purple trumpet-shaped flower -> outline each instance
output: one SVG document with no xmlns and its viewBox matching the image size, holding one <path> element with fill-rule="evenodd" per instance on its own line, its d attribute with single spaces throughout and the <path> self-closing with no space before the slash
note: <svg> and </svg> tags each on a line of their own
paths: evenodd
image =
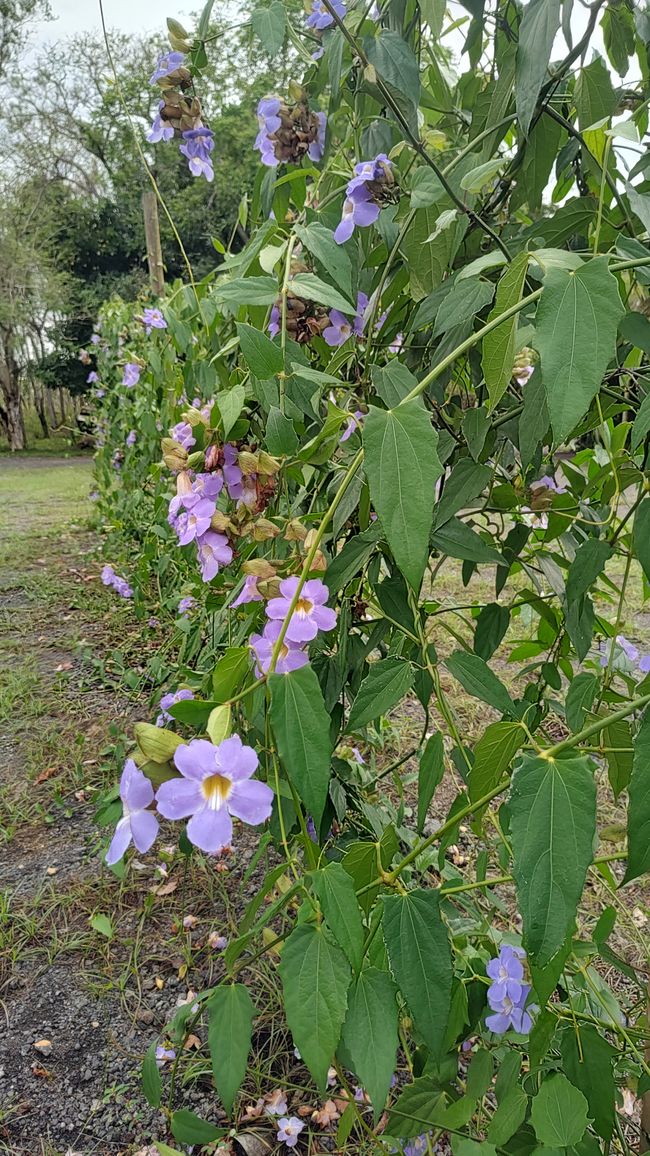
<svg viewBox="0 0 650 1156">
<path fill-rule="evenodd" d="M 319 630 L 330 631 L 336 626 L 336 612 L 325 605 L 329 597 L 329 589 L 318 579 L 311 579 L 304 584 L 288 625 L 285 637 L 287 642 L 302 643 L 314 640 Z M 269 600 L 266 609 L 267 617 L 273 620 L 284 620 L 288 615 L 291 603 L 299 585 L 299 578 L 294 576 L 283 580 L 280 584 L 280 596 Z"/>
<path fill-rule="evenodd" d="M 532 1026 L 532 1018 L 529 1012 L 524 1008 L 531 989 L 530 984 L 523 983 L 521 987 L 520 999 L 516 1002 L 508 996 L 504 996 L 501 1000 L 494 999 L 490 1005 L 494 1014 L 488 1015 L 485 1022 L 489 1030 L 499 1034 L 507 1032 L 511 1028 L 521 1034 L 528 1034 Z"/>
<path fill-rule="evenodd" d="M 618 664 L 627 669 L 625 660 L 633 665 L 636 665 L 641 673 L 646 674 L 650 672 L 650 655 L 641 655 L 637 647 L 622 635 L 616 635 L 614 647 L 614 667 Z M 600 665 L 605 668 L 609 665 L 610 657 L 612 650 L 612 639 L 600 643 L 599 647 L 600 655 Z"/>
<path fill-rule="evenodd" d="M 196 599 L 192 596 L 185 596 L 179 600 L 178 609 L 179 614 L 186 615 L 196 606 Z"/>
<path fill-rule="evenodd" d="M 254 575 L 248 575 L 245 579 L 244 585 L 238 596 L 231 602 L 230 607 L 234 608 L 241 605 L 255 601 L 263 601 L 263 597 L 259 592 L 257 588 L 258 578 Z"/>
<path fill-rule="evenodd" d="M 334 18 L 330 12 L 324 5 L 322 0 L 313 0 L 312 8 L 310 13 L 306 20 L 306 26 L 315 31 L 321 31 L 334 25 Z M 332 7 L 339 19 L 343 19 L 346 14 L 346 8 L 343 0 L 332 0 Z"/>
<path fill-rule="evenodd" d="M 136 765 L 132 759 L 128 759 L 125 764 L 120 781 L 120 797 L 122 802 L 123 814 L 116 827 L 112 840 L 105 857 L 107 864 L 112 865 L 118 862 L 123 856 L 132 841 L 139 852 L 146 853 L 154 843 L 160 825 L 153 812 L 148 809 L 154 798 L 154 790 L 150 781 Z"/>
<path fill-rule="evenodd" d="M 232 560 L 233 552 L 225 535 L 209 529 L 197 539 L 198 558 L 203 582 L 209 582 L 215 577 L 219 570 L 220 565 L 228 565 Z"/>
<path fill-rule="evenodd" d="M 421 1134 L 408 1142 L 403 1149 L 404 1156 L 421 1156 L 429 1151 L 429 1147 L 428 1143 L 429 1139 L 429 1134 Z"/>
<path fill-rule="evenodd" d="M 96 391 L 95 389 L 94 396 L 99 400 L 101 400 L 105 395 L 105 390 L 101 389 L 97 389 Z M 104 444 L 103 442 L 101 443 L 98 442 L 97 444 Z"/>
<path fill-rule="evenodd" d="M 361 410 L 356 410 L 347 422 L 345 429 L 339 440 L 339 445 L 345 442 L 350 438 L 357 428 L 360 428 L 363 421 L 366 415 Z"/>
<path fill-rule="evenodd" d="M 139 381 L 141 372 L 141 368 L 137 363 L 127 362 L 124 367 L 122 380 L 122 384 L 127 387 L 130 388 L 134 387 Z"/>
<path fill-rule="evenodd" d="M 258 756 L 252 748 L 244 745 L 239 736 L 233 735 L 216 746 L 206 740 L 196 739 L 177 747 L 173 761 L 183 777 L 165 781 L 157 791 L 158 811 L 167 819 L 189 818 L 187 834 L 191 842 L 205 852 L 215 853 L 232 842 L 232 816 L 256 827 L 271 815 L 273 792 L 269 786 L 252 778 L 258 766 Z"/>
<path fill-rule="evenodd" d="M 94 384 L 99 382 L 99 376 L 97 372 L 93 370 L 88 375 L 86 379 L 86 384 Z"/>
<path fill-rule="evenodd" d="M 249 643 L 255 655 L 256 661 L 255 674 L 259 678 L 268 673 L 274 648 L 283 625 L 278 621 L 271 621 L 266 624 L 262 634 L 251 634 Z M 286 635 L 279 652 L 275 668 L 275 674 L 286 674 L 308 664 L 309 660 L 308 656 L 298 643 L 287 641 Z"/>
<path fill-rule="evenodd" d="M 150 84 L 153 85 L 172 74 L 184 65 L 185 54 L 178 51 L 172 51 L 160 56 L 155 69 L 150 78 Z"/>
<path fill-rule="evenodd" d="M 351 323 L 344 314 L 337 310 L 331 310 L 329 314 L 330 326 L 323 331 L 323 336 L 328 345 L 332 347 L 340 346 L 352 335 L 362 337 L 365 320 L 365 315 L 368 305 L 368 296 L 361 291 L 357 295 L 357 311 Z"/>
<path fill-rule="evenodd" d="M 388 347 L 388 351 L 392 354 L 397 354 L 401 350 L 404 341 L 404 337 L 402 333 L 398 333 Z"/>
<path fill-rule="evenodd" d="M 194 694 L 189 688 L 183 688 L 174 692 L 163 695 L 160 701 L 160 712 L 156 720 L 156 726 L 161 727 L 168 721 L 173 721 L 173 717 L 169 712 L 169 708 L 182 701 L 194 699 Z"/>
<path fill-rule="evenodd" d="M 522 961 L 525 957 L 525 952 L 521 948 L 504 945 L 496 958 L 489 961 L 486 967 L 486 973 L 493 981 L 488 990 L 488 999 L 491 1003 L 502 1000 L 506 996 L 515 1002 L 520 999 L 522 984 L 524 977 L 524 969 Z"/>
<path fill-rule="evenodd" d="M 214 507 L 217 498 L 223 487 L 223 478 L 219 472 L 197 474 L 193 481 L 190 493 L 182 495 L 182 503 L 188 509 L 193 507 L 199 502 L 204 500 L 212 502 Z"/>
<path fill-rule="evenodd" d="M 190 172 L 196 177 L 204 176 L 208 182 L 212 182 L 214 178 L 214 172 L 211 154 L 214 148 L 214 133 L 208 128 L 202 125 L 201 127 L 184 131 L 182 135 L 184 143 L 180 144 L 180 152 L 188 159 Z"/>
<path fill-rule="evenodd" d="M 354 169 L 354 175 L 347 186 L 341 221 L 334 233 L 334 239 L 339 244 L 343 244 L 352 236 L 355 226 L 366 227 L 374 223 L 379 215 L 380 207 L 375 198 L 375 190 L 371 186 L 384 182 L 391 163 L 386 154 L 379 154 L 374 160 L 358 163 Z"/>
<path fill-rule="evenodd" d="M 150 143 L 158 143 L 162 141 L 170 141 L 174 136 L 175 131 L 173 126 L 162 119 L 160 111 L 164 108 L 165 100 L 159 101 L 159 111 L 154 118 L 151 127 L 146 134 L 146 140 Z"/>
<path fill-rule="evenodd" d="M 133 596 L 133 590 L 126 580 L 118 576 L 111 565 L 107 564 L 103 568 L 101 574 L 101 580 L 104 585 L 110 586 L 123 598 L 128 599 Z"/>
<path fill-rule="evenodd" d="M 153 329 L 167 329 L 167 323 L 159 308 L 144 308 L 141 320 L 145 328 L 146 336 L 150 335 Z"/>
<path fill-rule="evenodd" d="M 278 1121 L 278 1129 L 276 1138 L 279 1143 L 283 1142 L 287 1148 L 294 1148 L 297 1144 L 299 1135 L 306 1125 L 298 1117 L 281 1117 Z"/>
<path fill-rule="evenodd" d="M 193 435 L 193 429 L 189 422 L 178 422 L 170 431 L 170 436 L 182 446 L 187 449 L 196 444 L 196 440 Z"/>
<path fill-rule="evenodd" d="M 131 430 L 125 439 L 125 443 L 127 447 L 131 448 L 136 442 L 137 438 L 137 434 L 135 430 Z"/>
<path fill-rule="evenodd" d="M 530 490 L 545 489 L 561 494 L 566 493 L 567 487 L 565 486 L 559 485 L 556 481 L 554 476 L 549 475 L 545 475 L 540 478 L 530 483 Z"/>
<path fill-rule="evenodd" d="M 97 345 L 101 344 L 101 336 L 98 332 L 93 332 L 90 339 L 92 344 Z"/>
<path fill-rule="evenodd" d="M 281 316 L 280 308 L 276 305 L 274 305 L 271 310 L 267 331 L 271 338 L 275 337 L 280 332 Z"/>
<path fill-rule="evenodd" d="M 259 127 L 259 131 L 255 141 L 255 147 L 259 150 L 262 163 L 269 167 L 278 167 L 279 161 L 275 154 L 275 142 L 271 136 L 280 129 L 282 122 L 278 114 L 283 102 L 279 98 L 271 97 L 265 97 L 260 100 L 257 107 L 257 115 Z"/>
<path fill-rule="evenodd" d="M 176 516 L 175 527 L 180 546 L 184 546 L 206 534 L 210 529 L 211 520 L 214 512 L 214 503 L 204 499 L 199 501 L 190 510 L 184 510 Z"/>
<path fill-rule="evenodd" d="M 316 113 L 318 122 L 318 127 L 316 140 L 311 142 L 307 151 L 307 154 L 312 161 L 316 162 L 322 159 L 325 147 L 327 124 L 327 117 L 324 112 L 320 111 Z"/>
<path fill-rule="evenodd" d="M 175 1060 L 176 1056 L 176 1051 L 172 1048 L 167 1048 L 162 1045 L 156 1046 L 155 1059 L 157 1067 L 162 1068 L 164 1064 Z"/>
</svg>

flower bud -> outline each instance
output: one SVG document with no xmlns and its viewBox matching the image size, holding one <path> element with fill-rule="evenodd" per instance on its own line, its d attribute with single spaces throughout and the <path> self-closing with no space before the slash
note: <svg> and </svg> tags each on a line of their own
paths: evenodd
<svg viewBox="0 0 650 1156">
<path fill-rule="evenodd" d="M 243 563 L 242 568 L 243 573 L 254 576 L 261 579 L 269 579 L 275 577 L 277 572 L 273 566 L 264 559 L 255 558 L 247 561 Z"/>
<path fill-rule="evenodd" d="M 305 102 L 307 99 L 307 95 L 305 89 L 298 83 L 296 81 L 290 80 L 288 86 L 288 94 L 291 101 L 296 103 L 301 102 Z"/>
<path fill-rule="evenodd" d="M 238 455 L 238 466 L 246 477 L 259 472 L 258 459 L 256 455 L 246 451 L 240 451 Z"/>
<path fill-rule="evenodd" d="M 188 39 L 179 37 L 170 32 L 168 32 L 168 39 L 173 50 L 185 53 L 190 52 L 192 45 L 192 41 Z"/>
<path fill-rule="evenodd" d="M 304 541 L 307 536 L 308 531 L 298 519 L 293 519 L 287 523 L 285 530 L 284 537 L 286 541 Z"/>
<path fill-rule="evenodd" d="M 178 38 L 186 40 L 191 40 L 191 36 L 179 21 L 167 16 L 166 21 L 168 32 Z"/>
<path fill-rule="evenodd" d="M 177 495 L 182 496 L 189 494 L 192 490 L 192 483 L 189 472 L 186 470 L 182 470 L 177 476 L 176 487 Z"/>
<path fill-rule="evenodd" d="M 280 592 L 280 580 L 278 576 L 274 578 L 266 579 L 260 579 L 257 584 L 258 591 L 266 598 L 271 598 L 279 596 Z"/>
<path fill-rule="evenodd" d="M 201 411 L 191 406 L 189 409 L 181 414 L 182 419 L 190 424 L 193 428 L 203 423 L 203 417 Z"/>
<path fill-rule="evenodd" d="M 229 517 L 225 514 L 218 510 L 216 510 L 211 519 L 211 529 L 219 533 L 236 532 L 235 528 Z"/>
<path fill-rule="evenodd" d="M 189 456 L 186 449 L 172 438 L 163 438 L 161 443 L 162 447 L 163 460 L 168 469 L 175 471 L 183 470 L 187 466 Z"/>
<path fill-rule="evenodd" d="M 140 751 L 149 759 L 159 763 L 165 762 L 172 758 L 177 748 L 186 741 L 171 731 L 143 722 L 135 723 L 134 730 L 135 738 Z"/>
<path fill-rule="evenodd" d="M 318 549 L 310 567 L 314 570 L 318 570 L 323 571 L 327 569 L 327 562 L 322 552 Z M 312 528 L 307 534 L 304 540 L 303 547 L 304 551 L 308 552 L 316 539 L 317 531 Z"/>
<path fill-rule="evenodd" d="M 210 445 L 205 452 L 205 469 L 209 472 L 213 472 L 220 468 L 222 457 L 220 447 L 214 445 Z"/>
<path fill-rule="evenodd" d="M 252 531 L 252 536 L 255 541 L 263 541 L 275 538 L 281 533 L 280 529 L 268 519 L 260 518 L 253 524 Z"/>
<path fill-rule="evenodd" d="M 204 463 L 205 456 L 203 451 L 195 451 L 188 456 L 188 467 L 192 469 L 200 468 Z"/>
<path fill-rule="evenodd" d="M 281 468 L 281 462 L 276 458 L 272 456 L 262 449 L 257 455 L 258 464 L 258 468 L 257 472 L 266 476 L 270 476 L 278 472 Z"/>
</svg>

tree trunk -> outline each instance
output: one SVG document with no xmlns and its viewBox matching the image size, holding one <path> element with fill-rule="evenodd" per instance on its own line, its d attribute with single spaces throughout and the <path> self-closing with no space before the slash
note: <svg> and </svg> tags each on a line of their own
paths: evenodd
<svg viewBox="0 0 650 1156">
<path fill-rule="evenodd" d="M 49 414 L 49 423 L 51 427 L 55 428 L 58 424 L 54 408 L 52 390 L 48 387 L 44 387 L 44 391 L 47 409 Z"/>
<path fill-rule="evenodd" d="M 43 437 L 45 439 L 49 438 L 50 434 L 45 405 L 45 390 L 43 386 L 37 386 L 34 384 L 34 397 L 35 405 Z"/>
<path fill-rule="evenodd" d="M 59 394 L 60 422 L 61 426 L 65 425 L 66 421 L 66 416 L 65 399 L 63 387 L 58 390 Z"/>
<path fill-rule="evenodd" d="M 0 385 L 3 397 L 4 421 L 6 427 L 10 450 L 13 452 L 27 448 L 27 441 L 21 403 L 21 391 L 20 368 L 14 356 L 14 335 L 11 328 L 2 327 L 0 331 L 0 338 L 3 356 L 0 362 Z"/>
</svg>

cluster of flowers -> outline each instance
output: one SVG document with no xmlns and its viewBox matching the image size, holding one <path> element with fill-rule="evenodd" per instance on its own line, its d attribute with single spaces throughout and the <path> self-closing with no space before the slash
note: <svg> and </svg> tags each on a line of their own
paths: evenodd
<svg viewBox="0 0 650 1156">
<path fill-rule="evenodd" d="M 306 20 L 306 26 L 315 32 L 320 32 L 332 26 L 335 22 L 334 16 L 331 13 L 324 5 L 322 0 L 313 0 L 311 11 Z M 342 20 L 346 14 L 346 7 L 343 0 L 331 0 L 331 6 L 338 17 Z"/>
<path fill-rule="evenodd" d="M 304 646 L 315 639 L 319 630 L 330 631 L 336 626 L 336 611 L 326 606 L 329 596 L 329 589 L 317 578 L 304 583 L 294 609 L 290 617 L 276 661 L 275 673 L 286 674 L 307 664 L 310 660 Z M 257 677 L 263 677 L 269 670 L 273 653 L 299 585 L 299 577 L 287 577 L 279 583 L 279 595 L 268 600 L 265 610 L 268 621 L 261 634 L 253 633 L 248 641 L 255 656 Z M 262 601 L 263 597 L 258 588 L 258 579 L 250 575 L 246 578 L 243 590 L 231 605 L 235 607 L 247 602 Z"/>
<path fill-rule="evenodd" d="M 217 510 L 217 498 L 224 485 L 224 478 L 220 472 L 198 474 L 192 479 L 188 471 L 183 471 L 177 478 L 177 494 L 172 498 L 169 506 L 168 521 L 175 531 L 181 547 L 196 541 L 201 577 L 204 582 L 211 581 L 218 573 L 220 565 L 227 565 L 232 561 L 233 552 L 226 536 L 212 528 L 212 522 Z"/>
<path fill-rule="evenodd" d="M 104 585 L 112 587 L 122 598 L 129 599 L 133 597 L 133 590 L 127 581 L 116 574 L 113 568 L 110 564 L 105 564 L 101 573 L 101 580 Z"/>
<path fill-rule="evenodd" d="M 195 739 L 180 745 L 174 753 L 174 763 L 181 776 L 163 782 L 156 793 L 150 781 L 131 759 L 127 759 L 120 781 L 120 795 L 123 811 L 106 854 L 106 861 L 110 866 L 121 859 L 132 841 L 139 853 L 149 852 L 158 834 L 159 822 L 152 808 L 154 801 L 159 815 L 171 820 L 189 819 L 186 835 L 194 845 L 207 853 L 215 854 L 232 843 L 232 817 L 256 827 L 270 817 L 274 791 L 266 784 L 252 778 L 260 762 L 252 747 L 244 745 L 238 735 L 233 735 L 216 745 L 204 739 Z"/>
<path fill-rule="evenodd" d="M 376 221 L 394 183 L 392 171 L 392 163 L 386 154 L 380 153 L 373 160 L 361 162 L 355 165 L 353 178 L 349 182 L 346 188 L 346 198 L 343 205 L 342 218 L 334 234 L 335 241 L 339 244 L 344 244 L 352 236 L 355 227 L 368 227 Z"/>
<path fill-rule="evenodd" d="M 254 145 L 260 153 L 262 163 L 271 168 L 283 163 L 299 164 L 305 154 L 314 162 L 321 161 L 324 151 L 327 120 L 325 113 L 311 111 L 303 93 L 291 107 L 277 97 L 266 97 L 260 100 L 257 109 L 259 132 Z"/>
<path fill-rule="evenodd" d="M 149 143 L 172 140 L 177 133 L 181 136 L 180 152 L 187 158 L 190 171 L 195 177 L 204 176 L 209 183 L 214 179 L 214 172 L 211 154 L 214 148 L 214 136 L 211 130 L 202 123 L 202 108 L 197 97 L 186 93 L 192 82 L 191 72 L 185 66 L 185 52 L 172 51 L 161 56 L 150 80 L 151 85 L 157 85 L 163 90 L 163 97 L 159 102 L 158 110 L 147 136 Z"/>
<path fill-rule="evenodd" d="M 524 970 L 523 961 L 527 955 L 522 948 L 504 945 L 496 958 L 489 961 L 486 968 L 487 975 L 493 981 L 487 990 L 487 999 L 493 1014 L 487 1016 L 485 1021 L 488 1029 L 496 1033 L 505 1033 L 511 1028 L 521 1034 L 528 1034 L 532 1026 L 531 1009 L 526 1010 L 526 1003 L 532 986 L 524 982 Z"/>
</svg>

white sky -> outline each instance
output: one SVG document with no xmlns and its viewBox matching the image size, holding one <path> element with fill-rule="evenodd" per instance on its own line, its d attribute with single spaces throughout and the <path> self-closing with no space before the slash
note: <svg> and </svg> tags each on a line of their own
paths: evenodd
<svg viewBox="0 0 650 1156">
<path fill-rule="evenodd" d="M 189 19 L 191 12 L 201 8 L 201 0 L 188 3 L 183 0 L 175 0 L 162 7 L 153 0 L 104 0 L 104 11 L 107 28 L 128 33 L 164 32 L 166 14 L 172 15 L 183 23 L 184 18 Z M 39 25 L 34 31 L 32 42 L 37 43 L 62 39 L 75 33 L 90 32 L 101 33 L 100 10 L 98 0 L 51 0 L 51 6 L 55 19 L 49 23 Z"/>
</svg>

